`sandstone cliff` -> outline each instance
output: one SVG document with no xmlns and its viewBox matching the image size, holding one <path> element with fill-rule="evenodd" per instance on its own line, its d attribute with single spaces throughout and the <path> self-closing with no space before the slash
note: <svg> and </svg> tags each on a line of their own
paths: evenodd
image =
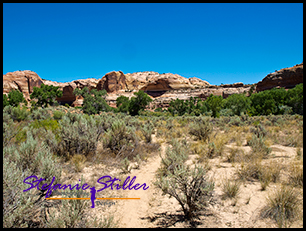
<svg viewBox="0 0 306 231">
<path fill-rule="evenodd" d="M 43 82 L 43 81 L 35 72 L 27 70 L 23 71 L 20 71 L 10 72 L 4 75 L 3 76 L 3 93 L 7 94 L 13 89 L 19 89 L 24 95 L 25 99 L 29 101 L 30 99 L 30 95 L 33 91 L 33 86 L 39 87 Z"/>
<path fill-rule="evenodd" d="M 100 90 L 105 89 L 108 93 L 106 100 L 111 106 L 115 106 L 117 97 L 121 95 L 129 97 L 134 97 L 133 93 L 139 90 L 143 90 L 154 99 L 152 106 L 163 107 L 167 107 L 169 103 L 172 99 L 188 99 L 191 97 L 199 97 L 205 100 L 210 94 L 219 95 L 225 98 L 232 94 L 239 93 L 248 92 L 251 86 L 241 83 L 227 84 L 223 84 L 219 86 L 211 85 L 207 82 L 195 77 L 189 79 L 176 74 L 166 73 L 160 74 L 152 71 L 129 73 L 125 74 L 120 71 L 113 71 L 108 73 L 99 80 L 94 78 L 75 80 L 71 82 L 62 83 L 41 79 L 34 71 L 15 71 L 3 75 L 3 93 L 6 94 L 12 89 L 19 89 L 24 95 L 28 102 L 34 86 L 38 87 L 42 84 L 58 86 L 63 92 L 63 96 L 57 99 L 60 104 L 68 104 L 74 106 L 81 106 L 83 102 L 83 97 L 73 95 L 73 90 L 77 88 L 81 89 L 85 87 Z M 270 74 L 257 84 L 256 91 L 260 91 L 270 89 L 274 87 L 280 87 L 291 88 L 298 84 L 303 82 L 303 63 L 290 68 L 285 68 Z"/>
<path fill-rule="evenodd" d="M 284 68 L 280 70 L 273 73 L 269 74 L 261 81 L 257 83 L 256 90 L 257 92 L 266 90 L 271 89 L 275 87 L 283 87 L 287 89 L 295 87 L 298 83 L 303 83 L 303 63 L 302 63 L 289 68 Z"/>
</svg>

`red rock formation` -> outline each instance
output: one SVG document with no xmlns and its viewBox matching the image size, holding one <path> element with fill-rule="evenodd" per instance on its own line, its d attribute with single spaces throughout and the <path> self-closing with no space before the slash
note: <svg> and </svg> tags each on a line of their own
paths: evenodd
<svg viewBox="0 0 306 231">
<path fill-rule="evenodd" d="M 292 88 L 296 86 L 297 84 L 302 83 L 303 83 L 303 63 L 302 63 L 300 64 L 299 64 L 289 68 L 285 68 L 270 74 L 265 77 L 262 81 L 258 82 L 256 88 L 256 92 L 262 91 L 274 88 L 275 87 L 283 87 L 286 89 Z"/>
<path fill-rule="evenodd" d="M 97 90 L 101 90 L 104 89 L 109 93 L 117 92 L 117 91 L 121 90 L 125 90 L 127 89 L 126 84 L 126 76 L 121 71 L 117 72 L 113 71 L 114 72 L 107 73 L 98 83 L 96 87 Z"/>
<path fill-rule="evenodd" d="M 7 94 L 8 93 L 13 89 L 18 89 L 23 93 L 26 100 L 30 101 L 30 95 L 33 91 L 33 87 L 36 86 L 36 87 L 40 87 L 43 82 L 43 81 L 35 72 L 26 70 L 24 71 L 20 71 L 10 72 L 4 75 L 3 76 L 3 93 Z"/>
</svg>

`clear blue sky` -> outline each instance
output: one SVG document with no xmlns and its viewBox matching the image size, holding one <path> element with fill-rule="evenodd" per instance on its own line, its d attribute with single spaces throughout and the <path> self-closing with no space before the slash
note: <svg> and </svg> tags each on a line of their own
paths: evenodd
<svg viewBox="0 0 306 231">
<path fill-rule="evenodd" d="M 155 71 L 161 73 L 172 73 L 181 75 L 185 77 L 197 77 L 214 84 L 242 82 L 246 84 L 259 82 L 269 73 L 286 67 L 290 67 L 303 61 L 303 3 L 248 4 L 244 3 L 232 4 L 219 3 L 215 4 L 208 3 L 190 4 L 183 3 L 177 4 L 140 4 L 136 3 L 94 4 L 38 4 L 4 3 L 3 8 L 3 74 L 19 70 L 33 70 L 42 78 L 55 81 L 64 82 L 87 78 L 102 78 L 107 72 L 120 70 L 124 73 L 131 73 L 141 71 Z"/>
</svg>

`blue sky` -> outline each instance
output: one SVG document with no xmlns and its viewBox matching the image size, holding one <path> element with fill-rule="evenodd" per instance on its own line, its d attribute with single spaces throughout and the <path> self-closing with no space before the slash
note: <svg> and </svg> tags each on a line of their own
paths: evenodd
<svg viewBox="0 0 306 231">
<path fill-rule="evenodd" d="M 141 71 L 155 71 L 161 73 L 172 73 L 187 77 L 197 77 L 214 84 L 242 82 L 246 84 L 260 82 L 267 74 L 286 67 L 290 67 L 303 61 L 303 3 L 286 4 L 282 3 L 261 4 L 231 3 L 168 4 L 160 3 L 140 4 L 136 3 L 94 4 L 49 4 L 43 3 L 39 4 L 5 3 L 3 7 L 3 74 L 19 70 L 31 70 L 36 72 L 41 78 L 61 82 L 66 82 L 78 79 L 93 78 L 102 78 L 107 72 L 120 70 L 124 73 L 131 73 Z"/>
</svg>

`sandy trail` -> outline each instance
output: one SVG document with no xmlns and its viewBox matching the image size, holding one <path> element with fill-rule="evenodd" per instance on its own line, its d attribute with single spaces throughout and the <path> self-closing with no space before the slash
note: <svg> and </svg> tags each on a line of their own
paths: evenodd
<svg viewBox="0 0 306 231">
<path fill-rule="evenodd" d="M 131 178 L 136 175 L 136 180 L 134 184 L 137 183 L 141 184 L 145 183 L 150 187 L 146 190 L 141 189 L 139 190 L 126 190 L 124 193 L 124 197 L 135 198 L 140 198 L 140 200 L 125 200 L 120 203 L 117 211 L 120 216 L 119 227 L 132 228 L 148 227 L 148 221 L 144 218 L 147 216 L 149 208 L 150 208 L 149 203 L 153 195 L 155 188 L 153 184 L 155 176 L 156 171 L 160 165 L 161 159 L 159 155 L 155 155 L 148 160 L 148 162 L 143 165 L 141 165 L 139 169 L 133 169 L 130 174 Z M 161 144 L 161 153 L 163 154 L 165 150 L 165 144 Z M 157 142 L 155 137 L 153 134 L 152 141 Z"/>
</svg>

